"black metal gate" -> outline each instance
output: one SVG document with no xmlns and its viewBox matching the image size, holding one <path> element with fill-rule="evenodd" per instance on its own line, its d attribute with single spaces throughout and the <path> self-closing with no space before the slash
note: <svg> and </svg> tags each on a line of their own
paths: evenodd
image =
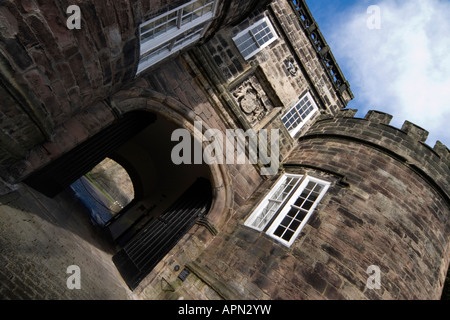
<svg viewBox="0 0 450 320">
<path fill-rule="evenodd" d="M 152 221 L 144 228 L 122 249 L 113 257 L 113 261 L 127 284 L 131 290 L 135 289 L 143 278 L 149 274 L 160 260 L 168 253 L 199 219 L 207 214 L 210 208 L 212 200 L 212 194 L 210 182 L 204 178 L 199 178 L 175 203 L 160 216 L 156 219 Z"/>
</svg>

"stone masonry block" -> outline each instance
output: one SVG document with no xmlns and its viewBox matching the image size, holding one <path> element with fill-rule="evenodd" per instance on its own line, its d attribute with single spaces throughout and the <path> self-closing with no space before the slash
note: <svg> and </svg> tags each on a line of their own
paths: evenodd
<svg viewBox="0 0 450 320">
<path fill-rule="evenodd" d="M 317 121 L 325 120 L 330 119 L 334 118 L 333 117 L 333 116 L 327 113 L 323 113 L 321 114 L 317 117 Z"/>
<path fill-rule="evenodd" d="M 423 142 L 427 139 L 429 132 L 414 124 L 408 121 L 405 121 L 402 127 L 402 130 L 408 134 L 408 135 L 417 140 Z"/>
<path fill-rule="evenodd" d="M 31 66 L 33 62 L 31 58 L 28 53 L 20 42 L 15 39 L 5 39 L 3 42 L 9 53 L 14 62 L 20 69 L 25 70 Z"/>
<path fill-rule="evenodd" d="M 373 122 L 377 122 L 382 124 L 389 125 L 393 117 L 393 116 L 383 112 L 372 110 L 371 110 L 366 114 L 365 119 L 369 120 Z"/>
<path fill-rule="evenodd" d="M 434 151 L 439 154 L 440 157 L 445 160 L 446 160 L 448 164 L 450 161 L 450 152 L 448 148 L 443 144 L 439 141 L 437 141 L 434 148 Z"/>
<path fill-rule="evenodd" d="M 34 14 L 27 17 L 26 21 L 29 25 L 38 39 L 44 49 L 54 60 L 58 61 L 63 57 L 58 44 L 50 28 L 43 17 L 37 14 Z"/>
<path fill-rule="evenodd" d="M 358 110 L 354 109 L 341 109 L 339 113 L 337 115 L 338 119 L 339 117 L 341 118 L 346 117 L 353 118 L 356 114 Z"/>
</svg>

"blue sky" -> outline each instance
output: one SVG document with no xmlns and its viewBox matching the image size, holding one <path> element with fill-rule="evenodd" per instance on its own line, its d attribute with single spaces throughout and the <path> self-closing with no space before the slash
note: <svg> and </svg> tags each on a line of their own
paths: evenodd
<svg viewBox="0 0 450 320">
<path fill-rule="evenodd" d="M 347 107 L 359 110 L 357 116 L 363 117 L 369 109 L 379 110 L 394 115 L 391 125 L 400 128 L 406 119 L 431 132 L 426 143 L 433 147 L 438 139 L 450 148 L 450 132 L 448 123 L 450 119 L 450 0 L 336 0 L 306 0 L 309 7 L 346 78 L 350 83 L 355 98 Z M 380 9 L 379 28 L 368 28 L 367 21 L 373 17 L 373 11 L 368 12 L 368 7 L 375 5 Z"/>
</svg>

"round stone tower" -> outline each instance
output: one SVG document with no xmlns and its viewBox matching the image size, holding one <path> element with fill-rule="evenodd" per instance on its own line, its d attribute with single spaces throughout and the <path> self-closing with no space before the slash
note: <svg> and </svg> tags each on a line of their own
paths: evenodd
<svg viewBox="0 0 450 320">
<path fill-rule="evenodd" d="M 284 165 L 287 171 L 297 167 L 309 170 L 326 172 L 339 178 L 339 183 L 329 190 L 329 196 L 323 203 L 308 236 L 310 245 L 316 247 L 315 252 L 325 252 L 327 270 L 332 270 L 353 285 L 339 287 L 339 293 L 351 298 L 388 299 L 440 299 L 447 270 L 449 265 L 450 241 L 448 235 L 450 231 L 450 151 L 438 141 L 433 149 L 425 144 L 428 132 L 407 121 L 401 129 L 389 126 L 392 116 L 372 110 L 363 118 L 355 118 L 356 110 L 342 110 L 334 119 L 324 114 L 300 140 L 299 144 Z M 332 276 L 322 275 L 329 283 Z M 377 275 L 379 279 L 378 285 L 373 281 Z"/>
</svg>

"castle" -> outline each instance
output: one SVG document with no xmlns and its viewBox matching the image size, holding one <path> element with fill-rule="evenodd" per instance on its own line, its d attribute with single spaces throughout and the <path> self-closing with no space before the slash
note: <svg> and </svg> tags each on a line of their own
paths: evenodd
<svg viewBox="0 0 450 320">
<path fill-rule="evenodd" d="M 450 258 L 450 152 L 440 141 L 433 148 L 425 144 L 428 132 L 406 120 L 402 128 L 390 126 L 391 115 L 370 110 L 364 118 L 355 118 L 356 110 L 345 109 L 353 94 L 304 0 L 198 0 L 14 1 L 0 2 L 0 297 L 8 299 L 339 299 L 440 299 Z M 92 222 L 91 212 L 73 192 L 73 185 L 105 159 L 111 159 L 128 173 L 134 197 L 102 224 Z M 219 137 L 246 152 L 229 155 L 225 149 L 210 147 Z M 193 153 L 178 147 L 183 133 L 187 133 Z M 225 132 L 247 133 L 239 143 Z M 174 162 L 173 153 L 194 160 Z M 252 141 L 250 134 L 275 133 Z M 70 285 L 78 271 L 78 284 Z M 196 160 L 195 150 L 200 150 L 202 156 Z"/>
</svg>

